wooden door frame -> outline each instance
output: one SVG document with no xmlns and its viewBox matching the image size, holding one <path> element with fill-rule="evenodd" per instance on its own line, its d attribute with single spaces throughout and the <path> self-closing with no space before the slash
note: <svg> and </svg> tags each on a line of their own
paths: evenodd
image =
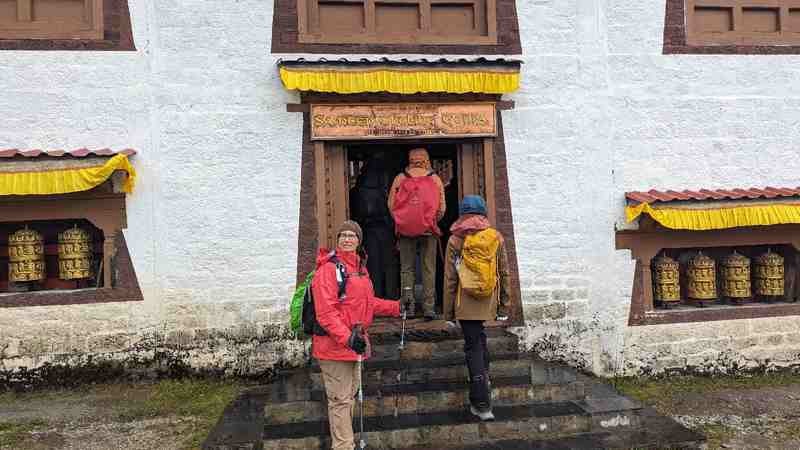
<svg viewBox="0 0 800 450">
<path fill-rule="evenodd" d="M 316 196 L 316 209 L 319 244 L 327 248 L 335 247 L 335 228 L 349 217 L 349 190 L 347 168 L 347 146 L 350 142 L 340 141 L 315 141 L 314 148 Z M 487 206 L 487 216 L 491 223 L 495 223 L 496 211 L 494 168 L 494 138 L 485 138 L 481 140 L 467 139 L 451 139 L 446 141 L 457 145 L 459 196 L 460 200 L 464 195 L 477 194 L 484 196 Z M 409 143 L 404 140 L 398 139 L 398 143 Z M 345 207 L 335 207 L 340 204 Z"/>
</svg>

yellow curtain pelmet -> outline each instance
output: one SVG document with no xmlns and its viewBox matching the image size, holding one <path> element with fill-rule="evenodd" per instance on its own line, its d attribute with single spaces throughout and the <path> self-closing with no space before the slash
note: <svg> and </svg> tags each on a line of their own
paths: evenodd
<svg viewBox="0 0 800 450">
<path fill-rule="evenodd" d="M 739 206 L 727 208 L 697 209 L 654 208 L 646 203 L 626 207 L 626 217 L 630 223 L 644 213 L 649 214 L 655 221 L 668 228 L 674 229 L 697 230 L 708 230 L 750 226 L 774 225 L 779 224 L 800 223 L 800 204 L 779 204 L 744 206 Z"/>
<path fill-rule="evenodd" d="M 111 158 L 103 164 L 94 167 L 40 171 L 18 172 L 0 172 L 0 195 L 37 195 L 60 194 L 83 191 L 91 189 L 106 181 L 116 169 L 127 172 L 127 177 L 123 187 L 124 191 L 128 193 L 132 192 L 135 183 L 136 173 L 126 155 L 119 154 Z"/>
<path fill-rule="evenodd" d="M 280 72 L 281 79 L 286 88 L 304 91 L 331 92 L 346 94 L 365 92 L 387 92 L 405 94 L 429 92 L 465 93 L 469 92 L 497 94 L 514 92 L 519 86 L 519 72 L 487 71 L 407 70 L 378 69 L 363 71 L 341 70 L 304 70 L 281 67 Z"/>
</svg>

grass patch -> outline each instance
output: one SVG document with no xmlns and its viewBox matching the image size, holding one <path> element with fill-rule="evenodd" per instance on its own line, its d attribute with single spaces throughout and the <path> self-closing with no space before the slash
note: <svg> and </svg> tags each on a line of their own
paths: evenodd
<svg viewBox="0 0 800 450">
<path fill-rule="evenodd" d="M 717 450 L 722 448 L 722 444 L 730 440 L 735 435 L 735 431 L 721 424 L 708 424 L 701 427 L 697 430 L 705 435 L 708 441 L 706 441 L 708 450 Z"/>
<path fill-rule="evenodd" d="M 36 420 L 22 423 L 0 423 L 0 448 L 15 448 L 19 446 L 32 431 L 47 425 L 47 422 Z"/>
<path fill-rule="evenodd" d="M 197 449 L 222 414 L 226 406 L 232 402 L 242 388 L 237 382 L 223 381 L 185 379 L 183 380 L 165 380 L 155 384 L 145 391 L 138 390 L 128 392 L 132 395 L 127 396 L 128 406 L 117 414 L 117 419 L 124 421 L 170 416 L 191 417 L 196 420 L 192 422 L 190 433 L 187 437 L 187 449 Z"/>
<path fill-rule="evenodd" d="M 795 384 L 800 384 L 800 374 L 785 372 L 778 372 L 768 374 L 729 376 L 682 376 L 651 378 L 619 377 L 609 380 L 622 393 L 654 407 L 661 413 L 668 414 L 673 413 L 675 397 L 684 394 L 706 394 L 711 392 L 734 389 L 756 389 L 770 387 L 777 387 Z"/>
<path fill-rule="evenodd" d="M 178 380 L 165 380 L 153 383 L 128 384 L 124 383 L 87 385 L 71 389 L 48 390 L 23 393 L 0 393 L 0 408 L 27 405 L 42 410 L 41 420 L 0 423 L 0 449 L 13 449 L 21 447 L 21 443 L 36 426 L 58 427 L 70 422 L 70 426 L 81 426 L 74 423 L 127 422 L 157 418 L 182 418 L 181 426 L 175 428 L 176 436 L 186 449 L 197 449 L 221 416 L 226 406 L 234 400 L 245 385 L 232 380 L 182 379 Z M 54 410 L 64 412 L 54 414 Z"/>
</svg>

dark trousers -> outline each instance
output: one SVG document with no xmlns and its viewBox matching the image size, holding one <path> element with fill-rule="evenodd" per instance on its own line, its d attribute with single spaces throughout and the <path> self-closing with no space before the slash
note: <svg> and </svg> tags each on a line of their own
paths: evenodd
<svg viewBox="0 0 800 450">
<path fill-rule="evenodd" d="M 368 256 L 366 265 L 371 278 L 376 296 L 385 299 L 399 299 L 399 263 L 395 245 L 394 226 L 382 226 L 364 225 L 364 248 Z"/>
<path fill-rule="evenodd" d="M 469 395 L 470 403 L 477 408 L 482 409 L 488 409 L 491 405 L 491 397 L 488 374 L 490 365 L 486 334 L 483 321 L 473 320 L 459 320 L 463 333 L 465 342 L 464 348 L 466 363 L 469 372 L 470 380 L 470 391 Z"/>
</svg>

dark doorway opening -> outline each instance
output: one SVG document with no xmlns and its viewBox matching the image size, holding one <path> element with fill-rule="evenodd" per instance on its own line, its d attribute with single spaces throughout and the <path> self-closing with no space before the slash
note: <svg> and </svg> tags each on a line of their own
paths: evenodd
<svg viewBox="0 0 800 450">
<path fill-rule="evenodd" d="M 448 241 L 450 225 L 458 218 L 459 185 L 458 154 L 459 145 L 455 143 L 403 143 L 391 142 L 347 145 L 347 170 L 350 218 L 360 224 L 364 232 L 364 245 L 368 255 L 368 268 L 378 297 L 396 299 L 400 297 L 400 265 L 393 221 L 386 205 L 389 189 L 395 177 L 404 170 L 408 163 L 408 151 L 414 148 L 425 147 L 429 152 L 432 168 L 442 180 L 445 190 L 446 211 L 438 224 L 443 233 L 440 241 L 442 250 Z M 443 255 L 437 249 L 436 294 L 436 308 L 441 313 L 443 277 Z M 418 303 L 422 301 L 421 266 L 417 261 L 415 297 Z"/>
</svg>

